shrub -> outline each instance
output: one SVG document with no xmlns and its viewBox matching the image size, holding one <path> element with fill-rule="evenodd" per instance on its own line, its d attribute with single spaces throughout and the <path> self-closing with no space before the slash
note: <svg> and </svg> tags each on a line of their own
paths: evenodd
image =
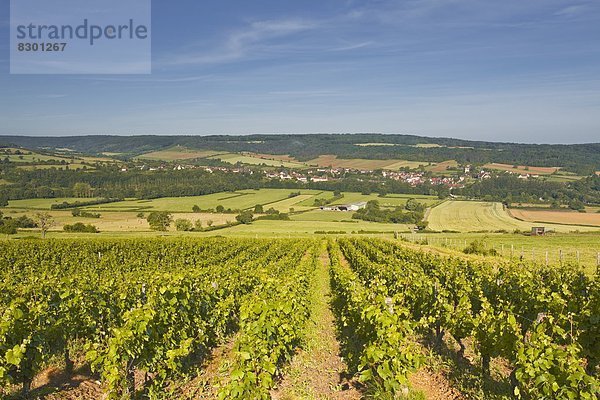
<svg viewBox="0 0 600 400">
<path fill-rule="evenodd" d="M 473 240 L 463 251 L 463 253 L 468 254 L 477 254 L 486 256 L 489 255 L 493 255 L 493 256 L 497 255 L 497 251 L 494 249 L 490 249 L 486 247 L 483 240 Z"/>
<path fill-rule="evenodd" d="M 241 223 L 244 224 L 251 224 L 252 220 L 253 220 L 253 216 L 252 212 L 248 211 L 243 211 L 243 212 L 236 216 L 236 220 Z"/>
<path fill-rule="evenodd" d="M 175 221 L 175 226 L 177 231 L 190 231 L 194 228 L 192 222 L 186 219 L 178 219 L 176 220 Z"/>
<path fill-rule="evenodd" d="M 98 233 L 99 231 L 94 225 L 88 224 L 87 225 L 80 222 L 70 225 L 65 225 L 63 228 L 65 232 L 91 233 Z"/>
</svg>

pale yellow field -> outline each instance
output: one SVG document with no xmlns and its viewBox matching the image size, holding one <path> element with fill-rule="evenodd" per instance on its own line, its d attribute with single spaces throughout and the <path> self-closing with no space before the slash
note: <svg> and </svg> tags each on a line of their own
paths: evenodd
<svg viewBox="0 0 600 400">
<path fill-rule="evenodd" d="M 403 167 L 417 168 L 421 165 L 427 165 L 428 162 L 409 161 L 396 159 L 386 160 L 358 159 L 341 159 L 333 155 L 322 155 L 317 158 L 308 161 L 307 164 L 316 165 L 321 167 L 346 168 L 361 169 L 370 170 L 381 169 L 396 170 Z"/>
<path fill-rule="evenodd" d="M 562 224 L 585 225 L 600 226 L 600 213 L 582 213 L 571 211 L 563 211 L 527 210 L 511 209 L 509 213 L 516 218 L 524 221 L 535 222 L 545 222 Z"/>
<path fill-rule="evenodd" d="M 560 169 L 559 167 L 547 167 L 525 166 L 520 166 L 514 167 L 513 165 L 496 163 L 491 163 L 483 165 L 485 168 L 518 173 L 524 173 L 544 175 L 552 174 Z"/>
<path fill-rule="evenodd" d="M 151 230 L 145 218 L 138 218 L 136 212 L 101 212 L 101 218 L 89 218 L 73 217 L 70 210 L 66 211 L 50 211 L 49 213 L 55 221 L 50 231 L 63 231 L 64 225 L 80 222 L 94 225 L 102 232 L 149 232 Z M 194 223 L 201 219 L 203 227 L 207 227 L 210 220 L 214 226 L 223 225 L 229 222 L 235 222 L 235 214 L 203 213 L 172 213 L 173 220 L 180 219 L 186 219 Z M 34 218 L 35 212 L 31 210 L 8 210 L 4 209 L 6 216 L 17 217 L 24 215 Z M 175 225 L 171 223 L 170 231 L 175 231 Z M 37 229 L 28 229 L 27 231 L 37 231 Z"/>
<path fill-rule="evenodd" d="M 437 163 L 433 163 L 432 165 L 427 167 L 426 169 L 433 172 L 442 172 L 446 171 L 449 167 L 457 167 L 458 163 L 454 160 L 449 160 L 443 162 Z"/>
<path fill-rule="evenodd" d="M 306 165 L 296 162 L 285 161 L 277 159 L 261 158 L 257 156 L 251 155 L 245 155 L 234 153 L 228 153 L 226 154 L 220 154 L 215 156 L 207 157 L 213 159 L 219 159 L 224 162 L 232 164 L 240 163 L 245 164 L 256 165 L 260 165 L 264 164 L 268 166 L 278 167 L 281 166 L 288 168 L 305 168 Z"/>
<path fill-rule="evenodd" d="M 221 153 L 216 151 L 202 150 L 197 150 L 189 149 L 185 147 L 181 146 L 177 146 L 170 149 L 152 152 L 141 155 L 138 157 L 139 159 L 168 161 L 187 160 L 198 158 L 205 158 L 219 154 Z"/>
</svg>

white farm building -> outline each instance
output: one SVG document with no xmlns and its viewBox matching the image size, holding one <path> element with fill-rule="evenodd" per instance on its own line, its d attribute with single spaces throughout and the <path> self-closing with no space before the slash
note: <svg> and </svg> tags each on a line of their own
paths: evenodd
<svg viewBox="0 0 600 400">
<path fill-rule="evenodd" d="M 356 211 L 360 209 L 362 209 L 366 207 L 367 202 L 360 202 L 356 203 L 341 205 L 333 205 L 321 206 L 320 209 L 324 211 Z"/>
</svg>

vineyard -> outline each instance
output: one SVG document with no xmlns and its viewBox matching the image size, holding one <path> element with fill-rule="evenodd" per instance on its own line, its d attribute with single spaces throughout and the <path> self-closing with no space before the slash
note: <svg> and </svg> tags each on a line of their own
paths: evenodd
<svg viewBox="0 0 600 400">
<path fill-rule="evenodd" d="M 316 277 L 330 275 L 331 306 L 342 358 L 353 386 L 366 398 L 415 398 L 412 373 L 427 368 L 436 354 L 461 361 L 447 380 L 468 398 L 595 399 L 599 395 L 598 368 L 600 361 L 600 286 L 598 276 L 592 277 L 572 266 L 548 267 L 520 263 L 480 261 L 438 255 L 403 246 L 401 242 L 367 239 L 310 240 L 180 239 L 9 241 L 0 243 L 0 395 L 13 398 L 38 396 L 33 382 L 42 371 L 56 365 L 70 375 L 76 365 L 87 365 L 107 398 L 180 398 L 269 399 L 285 377 L 289 363 L 305 345 L 306 331 L 321 328 L 310 323 L 316 291 L 323 287 Z M 222 347 L 229 342 L 231 350 L 218 367 L 221 373 L 218 379 L 189 388 L 194 376 L 215 349 Z M 480 375 L 482 384 L 466 384 L 463 376 Z M 179 382 L 188 382 L 186 391 Z"/>
</svg>

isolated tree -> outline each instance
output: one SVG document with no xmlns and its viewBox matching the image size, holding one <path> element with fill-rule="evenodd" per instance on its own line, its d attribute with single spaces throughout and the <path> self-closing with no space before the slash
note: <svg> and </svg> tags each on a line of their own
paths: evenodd
<svg viewBox="0 0 600 400">
<path fill-rule="evenodd" d="M 260 204 L 256 204 L 254 208 L 254 213 L 259 214 L 260 214 L 264 213 L 264 209 L 262 205 Z"/>
<path fill-rule="evenodd" d="M 219 213 L 223 213 L 225 210 L 224 206 L 220 205 L 219 204 L 216 208 L 216 212 Z"/>
<path fill-rule="evenodd" d="M 4 234 L 9 235 L 16 234 L 18 230 L 18 222 L 12 218 L 2 219 L 2 215 L 0 212 L 0 234 Z"/>
<path fill-rule="evenodd" d="M 157 212 L 156 211 L 150 213 L 147 218 L 149 224 L 151 229 L 159 231 L 166 231 L 170 225 L 173 220 L 171 214 L 165 211 Z"/>
<path fill-rule="evenodd" d="M 210 227 L 212 227 L 213 223 L 213 221 L 211 220 L 207 220 L 207 225 Z"/>
<path fill-rule="evenodd" d="M 236 220 L 241 223 L 244 224 L 251 224 L 252 220 L 253 220 L 253 216 L 252 212 L 247 210 L 248 211 L 243 211 L 243 212 L 236 216 Z"/>
<path fill-rule="evenodd" d="M 192 230 L 193 226 L 192 222 L 186 219 L 178 219 L 176 220 L 175 221 L 175 226 L 177 231 L 190 231 Z"/>
<path fill-rule="evenodd" d="M 195 213 L 199 213 L 201 210 L 199 206 L 198 205 L 194 205 L 192 208 L 192 211 Z"/>
<path fill-rule="evenodd" d="M 40 229 L 42 236 L 42 238 L 45 238 L 48 231 L 54 224 L 55 222 L 51 215 L 49 213 L 45 212 L 39 212 L 35 214 L 35 219 L 37 222 L 37 224 Z"/>
<path fill-rule="evenodd" d="M 194 229 L 197 231 L 202 231 L 203 229 L 202 222 L 203 221 L 199 219 L 195 221 L 194 225 Z"/>
</svg>

